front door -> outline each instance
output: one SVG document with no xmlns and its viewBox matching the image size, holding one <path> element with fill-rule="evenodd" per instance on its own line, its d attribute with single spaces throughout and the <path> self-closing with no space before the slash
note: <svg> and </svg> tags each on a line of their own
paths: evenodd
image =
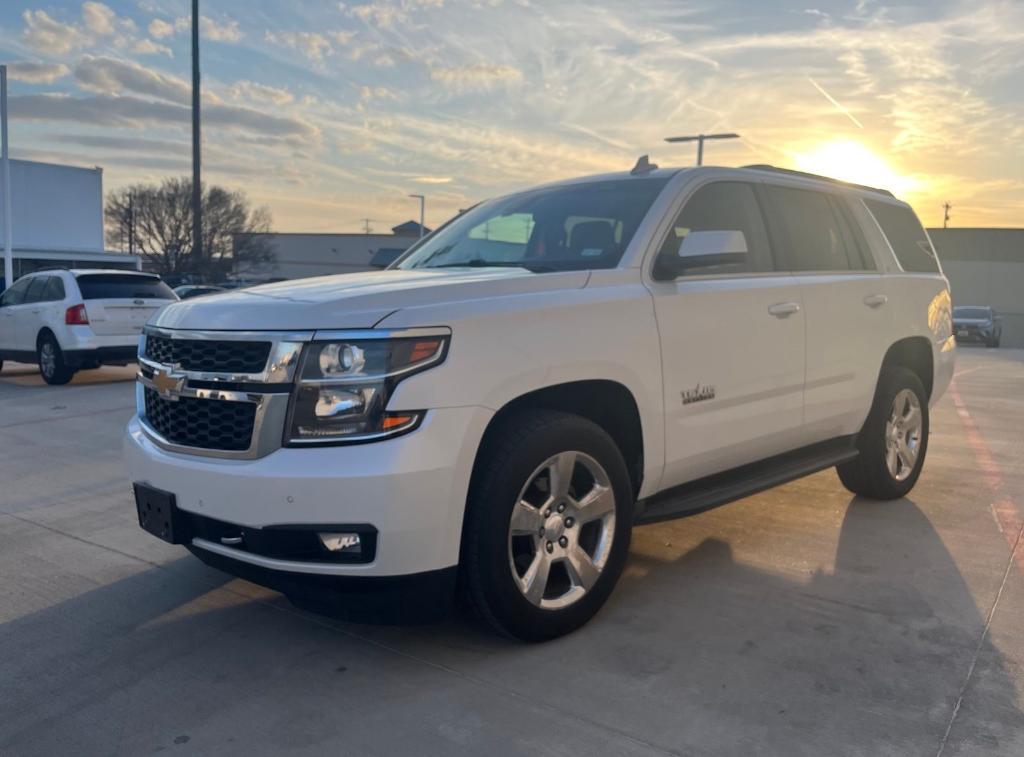
<svg viewBox="0 0 1024 757">
<path fill-rule="evenodd" d="M 805 321 L 800 287 L 791 273 L 777 271 L 754 184 L 731 182 L 714 182 L 698 188 L 682 208 L 659 251 L 659 256 L 676 254 L 681 240 L 692 231 L 742 231 L 748 251 L 744 262 L 682 270 L 675 279 L 651 282 L 661 343 L 666 415 L 666 465 L 661 485 L 665 488 L 790 450 L 799 440 L 802 420 L 805 355 Z"/>
</svg>

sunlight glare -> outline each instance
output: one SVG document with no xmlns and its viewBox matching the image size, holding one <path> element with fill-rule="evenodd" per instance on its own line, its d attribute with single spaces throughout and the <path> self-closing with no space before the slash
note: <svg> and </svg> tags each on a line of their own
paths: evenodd
<svg viewBox="0 0 1024 757">
<path fill-rule="evenodd" d="M 897 174 L 883 159 L 861 143 L 850 140 L 839 140 L 825 143 L 820 143 L 807 150 L 792 151 L 791 156 L 797 169 L 846 181 L 890 190 L 898 195 L 913 192 L 918 182 L 910 176 Z"/>
</svg>

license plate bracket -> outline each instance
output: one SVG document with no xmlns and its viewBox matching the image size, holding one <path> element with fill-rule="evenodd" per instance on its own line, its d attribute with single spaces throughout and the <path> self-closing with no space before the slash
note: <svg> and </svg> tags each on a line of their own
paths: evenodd
<svg viewBox="0 0 1024 757">
<path fill-rule="evenodd" d="M 135 496 L 139 525 L 147 532 L 171 544 L 184 544 L 191 540 L 185 530 L 185 524 L 176 505 L 174 494 L 144 484 L 136 483 L 133 486 Z"/>
</svg>

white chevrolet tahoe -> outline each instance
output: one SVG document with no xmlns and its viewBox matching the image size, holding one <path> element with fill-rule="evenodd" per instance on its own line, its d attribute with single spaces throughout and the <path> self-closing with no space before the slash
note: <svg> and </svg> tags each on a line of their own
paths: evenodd
<svg viewBox="0 0 1024 757">
<path fill-rule="evenodd" d="M 459 592 L 494 628 L 527 641 L 552 638 L 580 627 L 604 604 L 624 568 L 633 525 L 681 517 L 835 465 L 845 487 L 868 498 L 891 499 L 907 495 L 919 477 L 927 450 L 930 407 L 948 386 L 954 363 L 950 292 L 929 239 L 910 207 L 887 192 L 765 166 L 660 170 L 641 162 L 632 172 L 572 180 L 484 202 L 432 233 L 384 271 L 286 282 L 171 305 L 154 317 L 139 346 L 138 414 L 127 427 L 125 452 L 142 527 L 230 573 L 278 589 L 299 605 L 352 618 L 397 621 L 438 615 Z"/>
</svg>

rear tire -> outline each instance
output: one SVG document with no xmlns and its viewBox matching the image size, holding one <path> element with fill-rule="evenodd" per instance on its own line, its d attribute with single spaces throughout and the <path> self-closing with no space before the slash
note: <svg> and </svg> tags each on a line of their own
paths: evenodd
<svg viewBox="0 0 1024 757">
<path fill-rule="evenodd" d="M 49 333 L 40 337 L 37 349 L 37 358 L 41 375 L 46 383 L 53 385 L 62 385 L 68 383 L 74 375 L 75 370 L 67 366 L 61 349 L 55 338 Z"/>
<path fill-rule="evenodd" d="M 601 427 L 582 417 L 555 411 L 530 411 L 504 421 L 481 450 L 468 501 L 463 546 L 463 568 L 466 594 L 476 613 L 499 632 L 529 642 L 549 640 L 574 631 L 596 614 L 613 590 L 626 561 L 631 535 L 634 501 L 628 469 L 618 446 Z"/>
<path fill-rule="evenodd" d="M 858 457 L 837 467 L 838 474 L 845 487 L 853 493 L 874 499 L 887 500 L 904 497 L 912 490 L 920 474 L 926 456 L 929 430 L 928 400 L 922 383 L 916 374 L 906 368 L 888 367 L 882 369 L 871 411 L 857 439 Z"/>
</svg>

